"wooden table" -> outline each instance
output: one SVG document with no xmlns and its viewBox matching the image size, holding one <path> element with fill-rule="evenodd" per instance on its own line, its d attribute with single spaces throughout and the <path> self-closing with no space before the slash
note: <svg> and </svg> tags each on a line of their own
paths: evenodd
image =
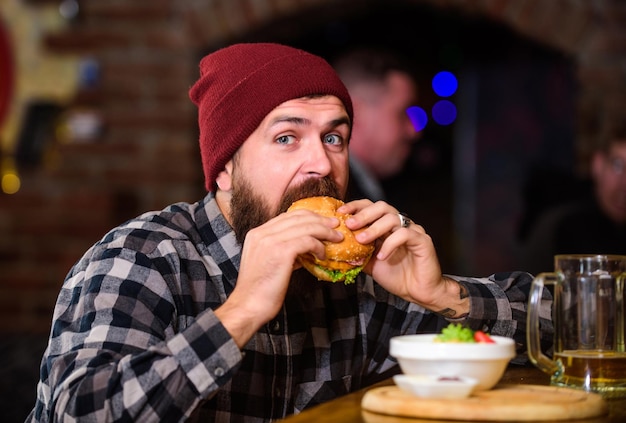
<svg viewBox="0 0 626 423">
<path fill-rule="evenodd" d="M 390 379 L 373 386 L 336 399 L 309 409 L 297 415 L 291 416 L 283 420 L 284 423 L 323 422 L 358 423 L 430 423 L 443 422 L 440 420 L 414 419 L 379 415 L 362 410 L 361 405 L 362 398 L 366 391 L 374 387 L 394 384 Z M 549 377 L 533 366 L 526 366 L 510 365 L 499 383 L 509 384 L 549 385 Z M 626 398 L 619 399 L 607 400 L 610 410 L 609 415 L 590 419 L 562 420 L 560 422 L 591 423 L 626 423 Z"/>
</svg>

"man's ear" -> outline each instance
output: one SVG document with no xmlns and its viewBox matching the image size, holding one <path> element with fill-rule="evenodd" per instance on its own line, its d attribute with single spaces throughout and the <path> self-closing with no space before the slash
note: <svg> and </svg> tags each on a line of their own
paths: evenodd
<svg viewBox="0 0 626 423">
<path fill-rule="evenodd" d="M 232 159 L 225 164 L 225 169 L 221 171 L 218 175 L 216 179 L 216 183 L 219 189 L 223 191 L 230 191 L 232 188 L 232 177 L 233 163 Z"/>
</svg>

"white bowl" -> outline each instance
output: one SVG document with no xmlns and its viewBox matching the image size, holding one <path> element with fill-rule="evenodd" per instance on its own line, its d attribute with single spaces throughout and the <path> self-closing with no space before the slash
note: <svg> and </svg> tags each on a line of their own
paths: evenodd
<svg viewBox="0 0 626 423">
<path fill-rule="evenodd" d="M 515 344 L 512 338 L 496 336 L 491 337 L 496 343 L 462 343 L 434 342 L 435 334 L 423 334 L 419 335 L 408 335 L 393 337 L 390 341 L 390 355 L 398 360 L 402 372 L 406 375 L 460 377 L 475 378 L 478 382 L 473 392 L 490 389 L 500 380 L 509 362 L 515 355 Z"/>
<path fill-rule="evenodd" d="M 401 389 L 420 397 L 427 398 L 436 398 L 455 399 L 468 397 L 478 383 L 477 379 L 462 377 L 451 378 L 439 376 L 421 376 L 400 374 L 393 377 L 394 381 Z"/>
</svg>

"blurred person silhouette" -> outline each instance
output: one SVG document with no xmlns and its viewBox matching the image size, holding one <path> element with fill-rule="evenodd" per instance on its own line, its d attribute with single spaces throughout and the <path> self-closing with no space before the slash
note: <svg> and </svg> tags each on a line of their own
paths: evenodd
<svg viewBox="0 0 626 423">
<path fill-rule="evenodd" d="M 350 176 L 347 199 L 367 198 L 374 201 L 387 199 L 381 182 L 398 174 L 403 168 L 411 152 L 412 145 L 422 133 L 417 132 L 407 114 L 407 109 L 417 102 L 418 87 L 410 68 L 401 56 L 382 49 L 362 47 L 347 52 L 335 60 L 333 65 L 349 92 L 352 99 L 355 115 L 350 144 Z"/>
<path fill-rule="evenodd" d="M 590 184 L 579 183 L 577 198 L 567 203 L 550 208 L 539 217 L 531 229 L 522 251 L 523 268 L 532 273 L 552 270 L 554 255 L 559 254 L 626 254 L 626 120 L 621 116 L 617 118 L 607 116 L 604 126 L 601 130 L 597 145 L 590 155 L 588 166 Z"/>
</svg>

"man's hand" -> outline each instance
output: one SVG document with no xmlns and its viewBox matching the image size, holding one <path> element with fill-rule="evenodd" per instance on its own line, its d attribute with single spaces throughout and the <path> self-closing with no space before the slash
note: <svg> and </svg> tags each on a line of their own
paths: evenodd
<svg viewBox="0 0 626 423">
<path fill-rule="evenodd" d="M 278 313 L 283 304 L 292 272 L 299 267 L 296 260 L 299 254 L 311 253 L 322 259 L 325 255 L 323 240 L 338 242 L 343 239 L 343 235 L 334 229 L 339 223 L 338 219 L 320 216 L 305 209 L 279 215 L 266 223 L 248 232 L 243 246 L 240 270 L 235 289 L 225 303 L 215 313 L 241 348 L 257 330 Z"/>
<path fill-rule="evenodd" d="M 406 227 L 402 227 L 402 221 L 397 210 L 385 202 L 372 203 L 368 200 L 359 200 L 345 204 L 339 211 L 355 215 L 346 221 L 346 225 L 353 230 L 371 225 L 356 237 L 358 241 L 365 243 L 377 240 L 377 250 L 365 269 L 382 286 L 390 292 L 442 315 L 448 318 L 463 318 L 469 311 L 469 300 L 463 287 L 455 281 L 443 276 L 432 240 L 423 227 L 412 222 Z"/>
</svg>

